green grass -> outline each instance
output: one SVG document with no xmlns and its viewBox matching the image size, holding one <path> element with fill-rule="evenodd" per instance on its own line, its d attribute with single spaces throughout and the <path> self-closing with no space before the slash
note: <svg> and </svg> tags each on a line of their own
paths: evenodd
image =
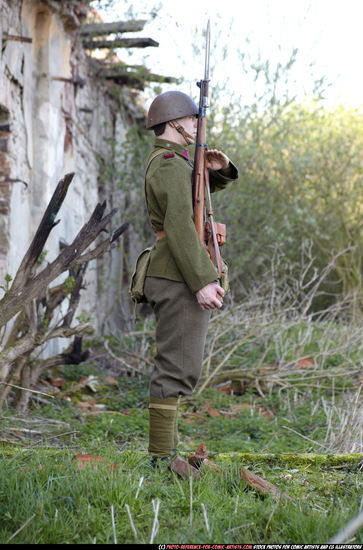
<svg viewBox="0 0 363 550">
<path fill-rule="evenodd" d="M 322 407 L 315 407 L 316 399 L 312 392 L 297 393 L 295 403 L 290 403 L 290 397 L 277 398 L 273 395 L 269 398 L 263 399 L 249 390 L 242 396 L 231 396 L 215 389 L 206 389 L 202 396 L 182 402 L 179 429 L 181 436 L 181 451 L 193 451 L 203 441 L 211 453 L 226 452 L 293 452 L 324 451 L 322 444 L 326 430 L 326 419 Z M 115 445 L 117 448 L 146 450 L 147 444 L 148 425 L 147 394 L 147 379 L 143 377 L 130 379 L 121 377 L 117 386 L 113 385 L 103 385 L 95 395 L 85 389 L 72 396 L 73 404 L 61 399 L 52 400 L 50 404 L 33 410 L 33 414 L 42 418 L 67 423 L 65 428 L 57 427 L 55 433 L 75 431 L 75 436 L 58 439 L 66 445 L 70 442 L 81 451 L 99 443 Z M 95 397 L 98 403 L 107 406 L 104 412 L 93 411 L 86 413 L 77 407 L 77 401 Z M 12 415 L 3 413 L 2 428 L 9 426 L 25 426 L 16 422 Z M 219 411 L 219 416 L 210 416 L 208 409 Z M 53 433 L 43 435 L 44 444 Z M 265 413 L 272 415 L 266 419 Z"/>
<path fill-rule="evenodd" d="M 114 543 L 111 508 L 114 512 L 115 531 L 118 543 L 149 543 L 155 515 L 154 507 L 159 501 L 159 528 L 153 542 L 160 544 L 215 543 L 233 544 L 248 543 L 309 544 L 326 543 L 362 509 L 362 455 L 333 455 L 326 442 L 327 420 L 322 401 L 329 404 L 332 396 L 318 388 L 298 387 L 284 391 L 270 390 L 264 399 L 251 387 L 242 395 L 233 395 L 211 388 L 182 402 L 179 429 L 181 437 L 180 451 L 187 456 L 204 441 L 211 457 L 223 470 L 220 476 L 205 469 L 200 479 L 192 483 L 192 499 L 190 484 L 163 468 L 155 471 L 150 466 L 147 452 L 148 416 L 148 377 L 117 377 L 117 384 L 105 384 L 106 373 L 91 364 L 59 369 L 57 375 L 66 377 L 66 389 L 83 376 L 92 374 L 98 377 L 100 386 L 96 393 L 84 388 L 71 395 L 71 402 L 58 398 L 39 404 L 34 400 L 30 414 L 20 418 L 10 409 L 1 413 L 0 438 L 0 543 L 59 544 Z M 263 496 L 247 486 L 239 474 L 242 465 L 275 485 L 292 498 L 275 499 L 270 495 Z M 80 469 L 75 457 L 78 453 L 103 457 L 96 470 L 90 466 Z M 92 400 L 106 407 L 105 411 L 80 409 L 76 402 Z M 359 530 L 349 543 L 363 543 L 363 530 Z M 136 530 L 136 537 L 131 526 L 126 506 L 128 504 Z M 207 511 L 209 534 L 205 522 L 202 503 Z M 143 477 L 143 481 L 136 499 L 139 482 Z M 337 393 L 334 398 L 337 405 L 339 397 Z"/>
<path fill-rule="evenodd" d="M 293 403 L 271 394 L 270 398 L 263 400 L 251 391 L 241 396 L 231 396 L 215 389 L 207 389 L 203 396 L 184 402 L 179 426 L 182 438 L 181 451 L 187 454 L 202 442 L 206 443 L 211 457 L 222 467 L 223 475 L 217 475 L 205 470 L 200 479 L 192 483 L 192 517 L 190 513 L 190 485 L 164 468 L 157 472 L 150 468 L 147 452 L 148 413 L 145 407 L 147 395 L 147 379 L 120 378 L 118 385 L 102 385 L 97 393 L 97 403 L 106 403 L 108 412 L 89 414 L 79 411 L 75 401 L 88 397 L 86 391 L 73 397 L 74 403 L 58 400 L 36 409 L 25 419 L 14 417 L 10 410 L 2 414 L 2 433 L 12 434 L 10 427 L 20 430 L 32 420 L 52 427 L 44 436 L 23 434 L 20 444 L 2 442 L 1 452 L 0 507 L 1 543 L 55 544 L 114 543 L 111 510 L 113 505 L 117 543 L 149 543 L 154 519 L 153 501 L 159 500 L 159 529 L 154 539 L 155 543 L 290 543 L 327 543 L 334 534 L 360 511 L 363 483 L 359 465 L 363 455 L 352 455 L 350 460 L 327 456 L 322 448 L 283 427 L 287 426 L 317 442 L 323 441 L 325 430 L 319 426 L 324 420 L 321 408 L 313 406 L 317 398 L 311 392 L 298 394 Z M 248 488 L 240 476 L 241 465 L 279 487 L 291 496 L 291 500 L 282 498 L 277 502 L 271 495 L 263 496 Z M 79 469 L 75 456 L 79 453 L 102 456 L 103 460 L 96 470 L 89 466 Z M 136 539 L 125 506 L 129 506 L 137 533 Z M 362 531 L 355 535 L 354 543 L 363 543 L 363 535 Z M 205 524 L 202 503 L 205 507 L 209 524 L 209 535 Z M 209 409 L 219 410 L 221 416 L 210 416 Z M 268 409 L 274 413 L 268 419 L 261 413 Z M 143 481 L 137 500 L 135 496 L 142 476 Z M 309 451 L 318 451 L 317 455 L 303 455 Z M 71 435 L 58 435 L 68 431 L 77 431 Z M 228 412 L 237 408 L 237 413 L 227 416 Z M 51 424 L 54 420 L 68 425 Z M 116 471 L 109 467 L 116 462 Z"/>
<path fill-rule="evenodd" d="M 270 466 L 262 460 L 251 464 L 251 460 L 231 457 L 229 462 L 217 460 L 223 469 L 223 475 L 219 476 L 206 471 L 199 480 L 192 483 L 192 518 L 190 514 L 190 485 L 165 469 L 154 471 L 150 467 L 145 453 L 125 451 L 121 452 L 107 445 L 92 448 L 103 453 L 103 461 L 96 470 L 90 467 L 79 469 L 72 450 L 47 449 L 19 450 L 13 453 L 3 453 L 1 460 L 0 503 L 1 543 L 56 544 L 113 543 L 111 509 L 113 505 L 117 542 L 129 544 L 135 542 L 135 536 L 131 528 L 125 505 L 129 505 L 137 533 L 136 542 L 149 544 L 154 517 L 153 502 L 160 501 L 159 528 L 154 543 L 251 543 L 326 543 L 346 521 L 358 513 L 363 486 L 358 462 L 337 469 L 310 464 L 290 465 L 283 460 Z M 247 489 L 239 474 L 239 469 L 242 464 L 274 483 L 291 496 L 291 501 L 284 498 L 276 500 L 270 496 L 261 497 L 253 490 Z M 205 504 L 211 535 L 207 532 L 201 503 Z M 135 498 L 141 476 L 144 479 L 137 499 Z M 363 533 L 356 535 L 355 543 L 363 542 Z M 13 538 L 14 533 L 22 527 L 30 517 L 30 522 Z M 111 470 L 110 464 L 116 462 L 117 470 Z"/>
</svg>

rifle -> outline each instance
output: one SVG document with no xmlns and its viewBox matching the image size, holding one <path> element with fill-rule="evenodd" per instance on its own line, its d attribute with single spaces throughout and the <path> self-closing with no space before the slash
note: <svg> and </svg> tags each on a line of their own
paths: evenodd
<svg viewBox="0 0 363 550">
<path fill-rule="evenodd" d="M 206 138 L 206 110 L 208 106 L 209 86 L 210 31 L 210 21 L 208 21 L 206 35 L 205 71 L 204 78 L 196 83 L 200 90 L 198 122 L 194 162 L 193 185 L 194 222 L 199 238 L 201 242 L 208 252 L 213 262 L 217 267 L 220 279 L 222 272 L 222 261 L 218 243 L 217 230 L 218 226 L 225 235 L 225 226 L 215 223 L 213 217 L 209 180 L 209 173 L 206 167 L 206 153 L 207 149 Z M 208 208 L 206 211 L 205 200 L 205 195 L 207 195 L 208 203 Z M 206 220 L 208 215 L 209 221 Z"/>
</svg>

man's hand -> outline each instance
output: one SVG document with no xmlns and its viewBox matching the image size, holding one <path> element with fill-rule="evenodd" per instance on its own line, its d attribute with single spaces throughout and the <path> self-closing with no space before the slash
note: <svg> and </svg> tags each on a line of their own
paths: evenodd
<svg viewBox="0 0 363 550">
<path fill-rule="evenodd" d="M 223 169 L 228 167 L 229 163 L 229 158 L 222 152 L 218 150 L 207 150 L 206 153 L 206 167 L 209 169 L 214 170 L 218 170 Z"/>
<path fill-rule="evenodd" d="M 198 303 L 203 310 L 215 309 L 216 308 L 221 308 L 223 304 L 224 289 L 217 284 L 218 283 L 213 282 L 207 285 L 195 293 Z"/>
</svg>

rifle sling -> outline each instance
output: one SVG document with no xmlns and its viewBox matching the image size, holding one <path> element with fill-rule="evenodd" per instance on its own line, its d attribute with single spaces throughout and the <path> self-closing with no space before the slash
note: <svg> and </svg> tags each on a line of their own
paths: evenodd
<svg viewBox="0 0 363 550">
<path fill-rule="evenodd" d="M 164 148 L 160 148 L 150 154 L 146 167 L 144 177 L 144 189 L 146 205 L 148 211 L 150 216 L 150 213 L 148 207 L 148 203 L 146 185 L 146 176 L 149 168 L 153 160 L 160 155 L 164 153 L 168 153 L 169 151 L 168 149 Z"/>
</svg>

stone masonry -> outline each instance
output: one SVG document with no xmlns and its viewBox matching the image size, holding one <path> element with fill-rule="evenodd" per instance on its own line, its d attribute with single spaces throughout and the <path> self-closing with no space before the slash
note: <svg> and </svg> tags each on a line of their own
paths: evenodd
<svg viewBox="0 0 363 550">
<path fill-rule="evenodd" d="M 111 137 L 124 135 L 127 127 L 127 116 L 120 116 L 108 91 L 107 83 L 94 77 L 79 37 L 79 27 L 89 11 L 87 2 L 70 0 L 0 0 L 0 276 L 0 285 L 4 285 L 6 273 L 13 277 L 31 240 L 58 181 L 68 172 L 75 172 L 75 177 L 59 215 L 61 221 L 54 229 L 46 245 L 46 261 L 52 261 L 57 255 L 63 243 L 69 243 L 90 215 L 100 198 L 100 159 L 107 157 Z M 93 318 L 96 327 L 104 324 L 104 316 L 112 299 L 112 289 L 101 297 L 98 293 L 100 271 L 108 268 L 95 261 L 90 264 L 87 274 L 87 290 L 81 302 L 80 310 Z M 53 352 L 59 349 L 60 343 L 55 341 Z M 119 221 L 123 219 L 121 203 Z"/>
</svg>

